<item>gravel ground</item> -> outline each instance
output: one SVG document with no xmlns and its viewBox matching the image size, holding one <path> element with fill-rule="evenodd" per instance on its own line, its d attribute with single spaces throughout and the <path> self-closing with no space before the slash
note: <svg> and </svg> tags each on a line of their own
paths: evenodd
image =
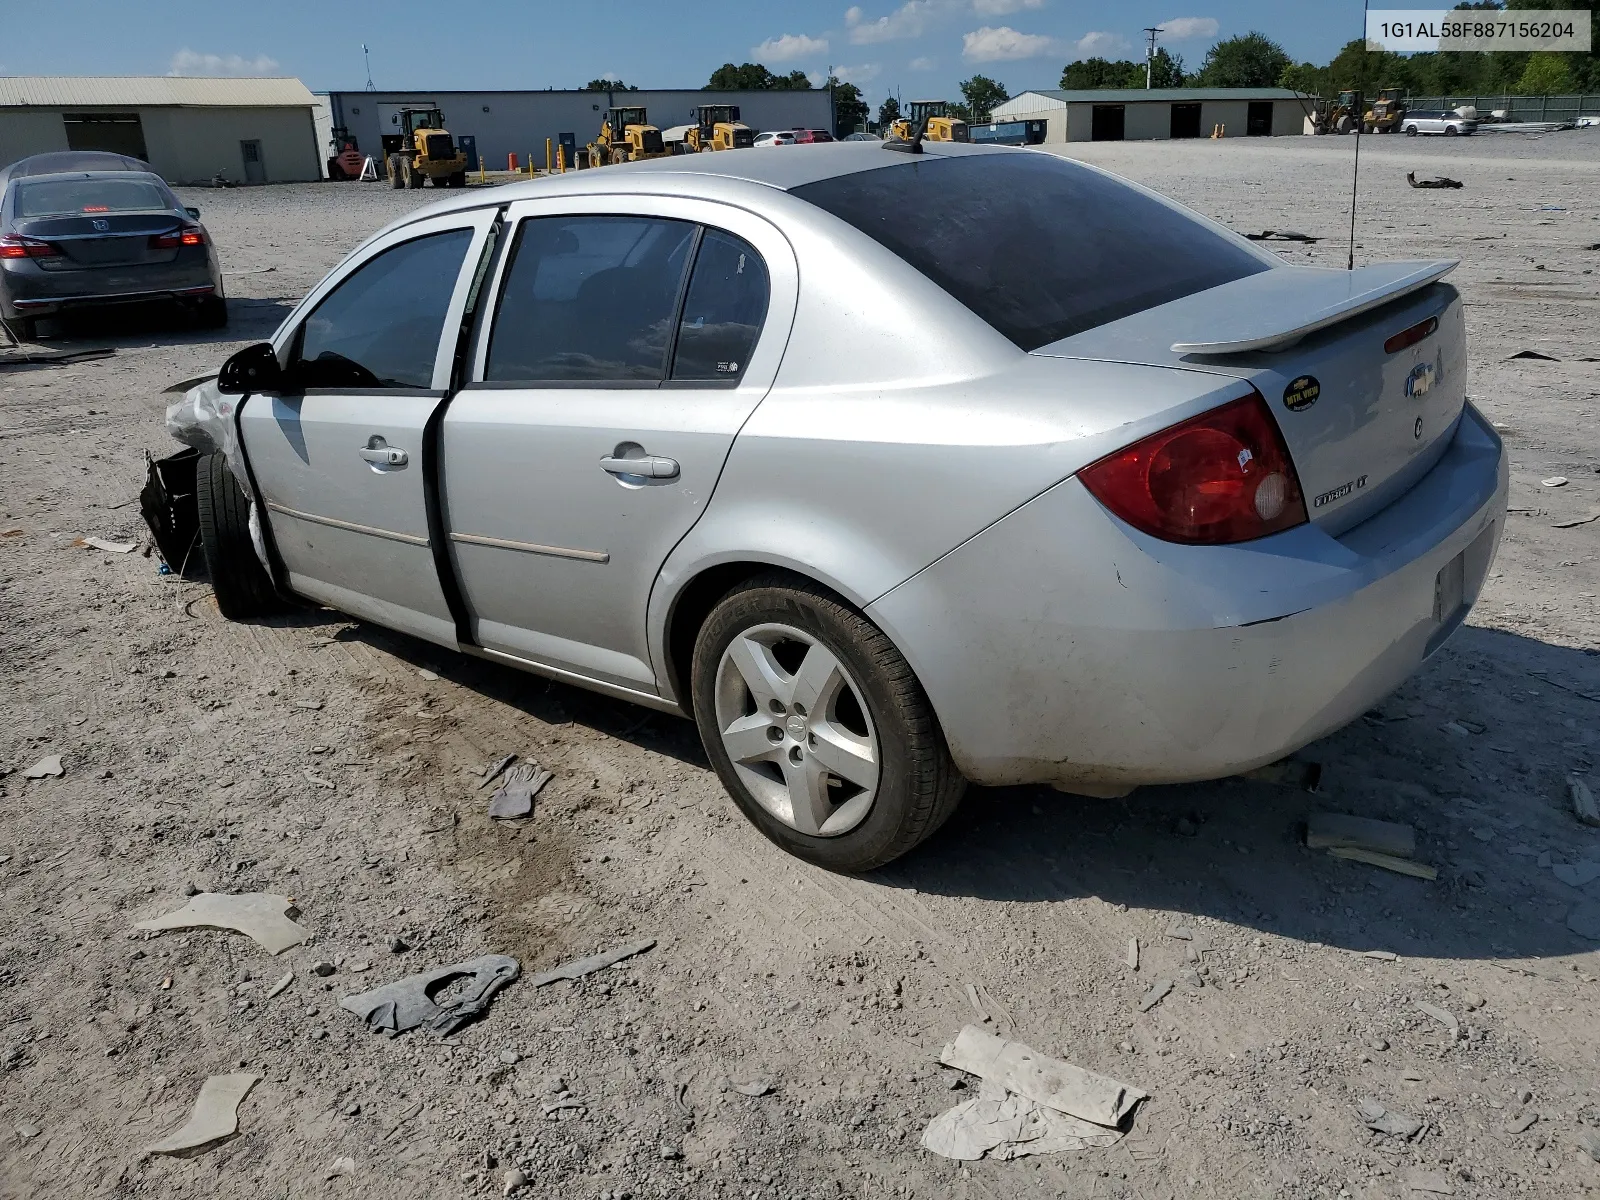
<svg viewBox="0 0 1600 1200">
<path fill-rule="evenodd" d="M 1599 510 L 1600 137 L 1575 133 L 1544 138 L 1365 139 L 1357 257 L 1461 257 L 1475 396 L 1511 446 L 1513 513 L 1491 581 L 1468 626 L 1379 712 L 1306 750 L 1325 767 L 1322 795 L 1247 779 L 1141 791 L 1124 801 L 1089 801 L 1035 789 L 975 790 L 946 829 L 912 857 L 866 878 L 837 878 L 782 856 L 735 815 L 685 723 L 447 652 L 321 611 L 249 626 L 222 622 L 203 584 L 157 573 L 154 560 L 74 546 L 77 537 L 136 538 L 144 450 L 165 451 L 162 390 L 271 331 L 284 310 L 362 236 L 433 195 L 351 184 L 189 192 L 223 250 L 234 322 L 222 335 L 188 330 L 162 315 L 55 330 L 54 345 L 115 345 L 115 357 L 63 366 L 0 369 L 0 1196 L 498 1197 L 512 1168 L 539 1197 L 1279 1197 L 1570 1196 L 1600 1193 L 1600 1165 L 1575 1147 L 1600 1122 L 1598 945 L 1569 929 L 1569 913 L 1600 901 L 1600 881 L 1571 888 L 1552 867 L 1600 857 L 1600 833 L 1572 819 L 1565 777 L 1593 773 L 1600 722 L 1600 524 L 1555 526 Z M 916 1146 L 925 1122 L 963 1097 L 933 1056 L 974 1015 L 968 985 L 998 1031 L 1151 1092 L 1128 1137 L 1111 1149 L 962 1167 Z M 1291 261 L 1343 264 L 1352 140 L 1321 139 L 1075 146 L 1074 153 L 1154 186 L 1242 230 L 1294 228 L 1328 240 L 1283 249 Z M 656 948 L 587 980 L 505 989 L 484 1020 L 449 1038 L 371 1036 L 336 1000 L 413 971 L 492 951 L 518 956 L 528 975 L 575 956 L 653 936 Z M 235 933 L 135 933 L 134 922 L 177 908 L 190 888 L 291 895 L 313 938 L 275 958 Z M 1435 883 L 1307 852 L 1293 830 L 1319 808 L 1411 822 Z M 188 1160 L 140 1153 L 183 1121 L 204 1077 L 236 1069 L 258 1074 L 233 1141 Z M 555 771 L 531 823 L 490 825 L 477 771 L 513 750 Z M 1368 1096 L 1425 1123 L 1410 1142 L 1365 1129 L 1356 1108 Z M 1199 972 L 1146 1013 L 1138 1005 L 1152 980 Z M 1463 179 L 1462 191 L 1411 191 L 1410 169 Z M 65 775 L 26 781 L 22 768 L 57 753 Z M 759 1097 L 728 1088 L 761 1078 L 774 1086 Z M 1124 961 L 1129 937 L 1143 944 L 1139 971 Z M 1418 1001 L 1453 1014 L 1457 1038 Z M 1507 359 L 1528 348 L 1561 361 Z"/>
</svg>

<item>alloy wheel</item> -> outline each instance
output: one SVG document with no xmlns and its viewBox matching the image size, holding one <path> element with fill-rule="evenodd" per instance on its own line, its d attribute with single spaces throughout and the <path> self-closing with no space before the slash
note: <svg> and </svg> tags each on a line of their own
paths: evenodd
<svg viewBox="0 0 1600 1200">
<path fill-rule="evenodd" d="M 723 746 L 747 792 L 772 816 L 794 830 L 811 836 L 832 837 L 848 832 L 864 821 L 877 795 L 882 756 L 879 739 L 860 690 L 838 657 L 812 635 L 784 624 L 763 624 L 746 629 L 734 637 L 719 660 L 716 682 L 716 721 Z"/>
</svg>

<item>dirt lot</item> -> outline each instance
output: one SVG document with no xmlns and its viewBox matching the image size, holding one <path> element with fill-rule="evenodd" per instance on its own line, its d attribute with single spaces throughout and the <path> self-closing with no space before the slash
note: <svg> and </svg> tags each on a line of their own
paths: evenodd
<svg viewBox="0 0 1600 1200">
<path fill-rule="evenodd" d="M 52 345 L 114 344 L 114 358 L 0 371 L 0 1196 L 495 1197 L 514 1166 L 537 1197 L 1340 1197 L 1579 1195 L 1600 1193 L 1600 1165 L 1575 1148 L 1580 1129 L 1600 1125 L 1600 946 L 1568 929 L 1569 913 L 1600 901 L 1600 881 L 1571 888 L 1551 867 L 1600 858 L 1600 830 L 1578 826 L 1565 799 L 1568 772 L 1593 773 L 1600 733 L 1600 523 L 1555 528 L 1600 506 L 1600 134 L 1366 142 L 1357 257 L 1460 256 L 1476 399 L 1509 440 L 1513 511 L 1492 579 L 1467 628 L 1377 714 L 1306 750 L 1324 765 L 1323 795 L 1242 779 L 1093 802 L 1033 789 L 973 792 L 952 824 L 914 856 L 868 878 L 835 878 L 780 855 L 734 814 L 685 723 L 446 652 L 323 612 L 251 626 L 223 623 L 203 583 L 158 574 L 155 560 L 73 546 L 78 537 L 136 538 L 144 450 L 165 448 L 162 390 L 269 332 L 290 304 L 365 233 L 431 196 L 357 185 L 193 192 L 228 267 L 233 324 L 222 338 L 150 320 L 60 330 Z M 926 1121 L 963 1097 L 933 1057 L 973 1014 L 969 983 L 1002 1033 L 1150 1091 L 1131 1134 L 1112 1150 L 959 1166 L 917 1148 Z M 1289 259 L 1343 265 L 1351 139 L 1085 146 L 1082 156 L 1162 189 L 1241 230 L 1293 229 L 1328 238 Z M 581 983 L 511 984 L 485 1018 L 442 1044 L 423 1030 L 391 1041 L 368 1033 L 336 1000 L 413 971 L 492 951 L 518 956 L 526 972 L 646 936 L 655 949 Z M 180 906 L 189 888 L 292 895 L 314 938 L 276 958 L 233 933 L 135 934 L 133 923 Z M 1317 808 L 1409 821 L 1439 880 L 1424 882 L 1306 851 L 1293 829 Z M 239 1137 L 193 1159 L 143 1158 L 140 1149 L 182 1122 L 204 1077 L 240 1068 L 263 1077 L 241 1106 Z M 513 750 L 556 772 L 529 824 L 490 825 L 476 771 Z M 1369 1096 L 1426 1123 L 1412 1142 L 1368 1131 L 1356 1109 Z M 1138 1011 L 1151 980 L 1180 976 L 1198 947 L 1205 980 Z M 1463 179 L 1462 191 L 1411 191 L 1402 177 L 1408 167 Z M 55 753 L 65 775 L 29 782 L 22 768 Z M 775 1086 L 757 1098 L 726 1088 L 758 1078 Z M 1124 964 L 1130 936 L 1144 944 L 1140 971 Z M 1418 1000 L 1456 1017 L 1458 1040 Z M 543 1110 L 564 1089 L 580 1106 Z"/>
</svg>

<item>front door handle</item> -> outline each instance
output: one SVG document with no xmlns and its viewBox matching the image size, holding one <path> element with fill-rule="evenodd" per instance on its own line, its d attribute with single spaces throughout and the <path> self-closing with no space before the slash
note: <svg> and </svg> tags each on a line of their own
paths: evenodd
<svg viewBox="0 0 1600 1200">
<path fill-rule="evenodd" d="M 680 469 L 678 462 L 670 458 L 655 456 L 647 456 L 636 458 L 608 457 L 601 458 L 600 463 L 603 470 L 614 475 L 628 475 L 648 478 L 669 479 L 678 477 Z"/>
<path fill-rule="evenodd" d="M 384 438 L 375 435 L 370 438 L 366 446 L 359 448 L 358 453 L 365 461 L 376 468 L 387 467 L 403 468 L 409 463 L 409 455 L 404 449 L 388 446 Z"/>
</svg>

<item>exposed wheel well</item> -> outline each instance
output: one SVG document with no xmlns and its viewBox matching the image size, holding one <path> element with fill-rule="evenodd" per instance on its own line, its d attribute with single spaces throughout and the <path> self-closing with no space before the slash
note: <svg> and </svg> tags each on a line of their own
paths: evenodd
<svg viewBox="0 0 1600 1200">
<path fill-rule="evenodd" d="M 669 616 L 666 641 L 667 667 L 671 686 L 681 708 L 692 718 L 693 704 L 689 678 L 695 642 L 700 629 L 713 608 L 730 592 L 751 579 L 776 575 L 788 575 L 798 583 L 827 588 L 826 584 L 805 575 L 761 562 L 733 562 L 712 567 L 694 578 L 679 595 Z M 850 603 L 845 597 L 839 596 L 841 603 Z"/>
</svg>

